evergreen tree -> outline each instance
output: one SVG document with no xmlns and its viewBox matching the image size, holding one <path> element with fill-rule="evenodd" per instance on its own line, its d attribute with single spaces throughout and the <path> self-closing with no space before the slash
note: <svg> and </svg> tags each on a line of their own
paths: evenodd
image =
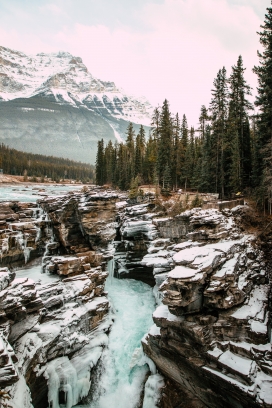
<svg viewBox="0 0 272 408">
<path fill-rule="evenodd" d="M 178 113 L 177 113 L 174 120 L 173 127 L 173 162 L 172 167 L 173 175 L 173 179 L 172 181 L 176 189 L 178 188 L 179 181 L 181 174 L 181 169 L 182 149 L 180 137 L 180 122 Z"/>
<path fill-rule="evenodd" d="M 238 130 L 234 128 L 232 136 L 233 136 L 232 140 L 231 149 L 231 159 L 229 171 L 229 181 L 230 191 L 236 192 L 236 193 L 240 191 L 242 186 L 241 185 L 241 163 L 240 156 L 239 135 Z"/>
<path fill-rule="evenodd" d="M 105 148 L 104 157 L 105 178 L 105 182 L 110 184 L 113 182 L 114 168 L 114 150 L 113 145 L 111 140 L 110 140 Z"/>
<path fill-rule="evenodd" d="M 188 143 L 189 135 L 188 125 L 186 115 L 184 114 L 182 119 L 181 132 L 181 138 L 184 149 L 185 152 Z"/>
<path fill-rule="evenodd" d="M 201 174 L 199 186 L 200 191 L 205 192 L 213 192 L 212 186 L 213 184 L 214 175 L 212 171 L 212 159 L 213 155 L 212 155 L 211 134 L 211 129 L 210 125 L 207 125 L 204 134 L 204 140 L 202 146 L 201 170 Z"/>
<path fill-rule="evenodd" d="M 172 183 L 171 170 L 169 165 L 167 164 L 166 164 L 163 175 L 163 179 L 162 194 L 166 196 L 170 195 L 171 187 Z"/>
<path fill-rule="evenodd" d="M 135 154 L 135 133 L 133 128 L 133 124 L 130 122 L 128 126 L 126 134 L 127 134 L 126 143 L 126 158 L 127 164 L 126 162 L 127 168 L 127 176 L 129 181 L 134 175 Z"/>
<path fill-rule="evenodd" d="M 214 146 L 213 165 L 215 180 L 215 191 L 221 193 L 222 199 L 225 195 L 225 154 L 226 124 L 228 109 L 228 103 L 227 101 L 228 95 L 226 71 L 224 66 L 218 73 L 213 83 L 214 87 L 212 90 L 212 98 L 210 108 L 212 115 L 212 127 L 213 131 L 212 136 L 212 145 Z"/>
<path fill-rule="evenodd" d="M 183 169 L 184 185 L 185 191 L 189 188 L 191 187 L 193 176 L 194 168 L 195 160 L 194 162 L 195 157 L 194 134 L 195 132 L 193 127 L 191 127 L 190 132 L 190 138 L 188 143 L 187 146 L 185 154 L 184 165 Z"/>
<path fill-rule="evenodd" d="M 104 158 L 104 143 L 103 139 L 100 141 L 98 141 L 98 146 L 96 160 L 96 168 L 95 172 L 96 176 L 96 184 L 99 185 L 103 185 L 105 181 L 105 177 Z"/>
<path fill-rule="evenodd" d="M 251 94 L 251 89 L 244 79 L 244 71 L 242 58 L 240 55 L 237 62 L 237 65 L 232 67 L 232 72 L 229 79 L 230 90 L 229 99 L 229 117 L 230 127 L 235 126 L 233 143 L 236 144 L 236 137 L 238 132 L 238 140 L 240 164 L 239 166 L 240 170 L 240 180 L 239 184 L 242 189 L 250 185 L 249 184 L 251 173 L 251 155 L 250 132 L 248 116 L 248 111 L 252 108 L 252 104 L 247 100 L 246 96 Z M 236 147 L 231 146 L 230 148 L 233 152 Z M 238 155 L 235 156 L 237 159 Z"/>
<path fill-rule="evenodd" d="M 139 132 L 136 138 L 135 157 L 134 172 L 135 178 L 137 175 L 141 179 L 143 175 L 143 167 L 145 151 L 145 131 L 142 125 L 141 124 L 139 131 Z"/>
<path fill-rule="evenodd" d="M 163 186 L 164 183 L 164 171 L 167 165 L 172 171 L 171 161 L 172 163 L 172 147 L 173 129 L 170 111 L 169 110 L 169 105 L 166 99 L 163 104 L 161 113 L 160 117 L 159 132 L 158 148 L 157 167 L 159 179 Z"/>
<path fill-rule="evenodd" d="M 254 164 L 260 169 L 259 176 L 255 181 L 256 185 L 260 185 L 264 187 L 266 192 L 266 197 L 270 199 L 270 190 L 272 171 L 272 163 L 269 159 L 270 155 L 270 147 L 272 144 L 272 7 L 268 7 L 265 15 L 264 24 L 261 25 L 262 31 L 258 33 L 260 37 L 260 42 L 263 47 L 263 52 L 258 52 L 260 66 L 255 66 L 253 71 L 258 75 L 258 93 L 255 104 L 258 106 L 259 110 L 257 117 L 256 147 L 257 151 L 255 158 L 259 162 Z M 257 172 L 255 168 L 255 176 Z"/>
<path fill-rule="evenodd" d="M 153 176 L 155 171 L 157 175 L 157 143 L 155 139 L 150 135 L 147 143 L 144 157 L 143 166 L 143 178 L 145 183 L 152 183 L 153 185 Z"/>
<path fill-rule="evenodd" d="M 129 198 L 132 199 L 136 199 L 139 194 L 138 188 L 139 184 L 139 182 L 138 177 L 134 177 L 136 178 L 132 178 L 130 183 Z"/>
<path fill-rule="evenodd" d="M 157 142 L 159 138 L 159 134 L 160 120 L 160 108 L 158 107 L 157 106 L 154 110 L 151 120 L 151 125 L 152 135 L 155 141 Z"/>
<path fill-rule="evenodd" d="M 198 130 L 200 135 L 201 140 L 204 140 L 205 135 L 206 123 L 209 119 L 208 111 L 204 104 L 203 106 L 202 104 L 199 118 L 199 122 L 200 126 Z"/>
<path fill-rule="evenodd" d="M 180 173 L 181 173 L 180 177 L 181 185 L 184 185 L 186 190 L 187 178 L 185 164 L 185 158 L 188 145 L 189 135 L 188 125 L 186 115 L 184 114 L 182 119 L 181 130 L 181 135 L 180 156 Z"/>
</svg>

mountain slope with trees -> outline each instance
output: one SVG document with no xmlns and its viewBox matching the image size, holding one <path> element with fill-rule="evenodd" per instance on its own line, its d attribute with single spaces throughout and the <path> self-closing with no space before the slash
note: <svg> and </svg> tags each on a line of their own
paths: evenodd
<svg viewBox="0 0 272 408">
<path fill-rule="evenodd" d="M 0 144 L 0 167 L 5 174 L 26 176 L 25 178 L 29 177 L 36 178 L 38 177 L 42 179 L 50 178 L 54 181 L 58 181 L 62 179 L 67 179 L 80 180 L 84 182 L 94 181 L 94 166 L 87 164 L 66 159 L 59 158 L 51 156 L 46 156 L 38 154 L 25 153 L 9 147 L 3 144 Z"/>
</svg>

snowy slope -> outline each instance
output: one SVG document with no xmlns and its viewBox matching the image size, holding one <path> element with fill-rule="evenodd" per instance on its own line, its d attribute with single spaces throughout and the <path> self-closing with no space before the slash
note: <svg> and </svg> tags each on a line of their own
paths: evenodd
<svg viewBox="0 0 272 408">
<path fill-rule="evenodd" d="M 144 98 L 136 99 L 127 95 L 112 82 L 105 82 L 93 77 L 80 58 L 64 52 L 48 54 L 41 53 L 34 56 L 29 56 L 20 52 L 0 47 L 0 142 L 17 149 L 35 153 L 58 156 L 84 162 L 94 163 L 96 154 L 97 142 L 103 138 L 106 144 L 109 140 L 116 141 L 125 140 L 127 127 L 129 122 L 133 122 L 135 131 L 138 132 L 141 123 L 148 132 L 152 107 Z"/>
<path fill-rule="evenodd" d="M 107 82 L 94 78 L 83 63 L 81 58 L 72 56 L 70 53 L 63 52 L 46 54 L 42 53 L 32 56 L 28 56 L 20 52 L 0 47 L 0 98 L 4 101 L 20 98 L 28 98 L 39 95 L 46 96 L 53 96 L 56 102 L 63 104 L 68 104 L 74 107 L 81 105 L 90 110 L 95 110 L 99 113 L 105 110 L 105 113 L 116 118 L 148 126 L 150 125 L 150 115 L 152 108 L 150 104 L 143 98 L 138 100 L 128 96 L 118 89 L 113 82 Z"/>
</svg>

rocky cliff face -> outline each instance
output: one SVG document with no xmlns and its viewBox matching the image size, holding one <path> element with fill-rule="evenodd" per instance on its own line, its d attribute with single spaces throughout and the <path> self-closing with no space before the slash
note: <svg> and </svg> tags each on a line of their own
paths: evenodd
<svg viewBox="0 0 272 408">
<path fill-rule="evenodd" d="M 97 141 L 104 137 L 104 141 L 120 139 L 125 136 L 125 132 L 129 121 L 133 122 L 137 130 L 140 124 L 150 127 L 150 114 L 152 109 L 149 103 L 144 99 L 140 100 L 129 96 L 117 88 L 113 82 L 99 80 L 93 77 L 80 58 L 64 52 L 48 54 L 41 53 L 36 55 L 30 56 L 18 51 L 0 47 L 0 141 L 17 149 L 37 153 L 52 155 L 52 144 L 54 148 L 54 155 L 94 164 Z"/>
<path fill-rule="evenodd" d="M 105 280 L 108 274 L 105 267 L 108 258 L 105 248 L 115 234 L 115 229 L 109 227 L 115 218 L 115 203 L 118 197 L 114 194 L 78 193 L 56 199 L 48 198 L 40 205 L 48 211 L 47 216 L 40 207 L 32 206 L 9 203 L 2 204 L 3 237 L 2 242 L 2 262 L 12 265 L 17 264 L 24 259 L 24 250 L 31 244 L 33 249 L 30 253 L 36 252 L 39 246 L 47 248 L 43 261 L 44 275 L 38 273 L 35 280 L 25 277 L 19 278 L 6 267 L 0 269 L 0 381 L 1 391 L 0 396 L 1 406 L 16 407 L 47 407 L 48 403 L 55 408 L 65 400 L 70 408 L 88 394 L 91 383 L 91 373 L 100 358 L 108 340 L 108 332 L 112 322 L 108 315 L 109 303 L 104 291 Z M 49 274 L 60 278 L 45 284 L 44 279 Z M 28 245 L 18 244 L 19 240 L 24 242 L 28 237 Z M 42 233 L 42 229 L 47 229 L 47 233 Z M 96 252 L 99 244 L 100 251 Z M 104 249 L 104 256 L 100 249 Z"/>
<path fill-rule="evenodd" d="M 45 249 L 42 264 L 45 273 L 40 280 L 17 276 L 5 266 L 0 271 L 0 401 L 3 406 L 18 408 L 22 406 L 40 408 L 47 407 L 47 399 L 54 408 L 65 400 L 69 407 L 76 404 L 88 394 L 94 370 L 108 342 L 108 334 L 112 321 L 108 316 L 109 303 L 104 290 L 107 262 L 110 258 L 108 243 L 114 241 L 115 251 L 114 275 L 120 278 L 133 278 L 142 280 L 153 286 L 158 306 L 153 316 L 154 324 L 142 342 L 144 351 L 155 363 L 158 369 L 166 378 L 160 401 L 160 408 L 189 407 L 272 407 L 272 373 L 268 295 L 270 286 L 266 262 L 252 235 L 247 235 L 239 226 L 246 207 L 238 206 L 231 210 L 190 210 L 173 217 L 163 217 L 152 202 L 129 206 L 124 198 L 112 192 L 87 191 L 56 198 L 50 197 L 42 199 L 40 206 L 10 203 L 2 204 L 1 233 L 2 265 L 12 266 L 25 261 L 25 253 L 34 258 Z M 54 276 L 58 278 L 45 282 L 43 277 Z M 147 382 L 148 387 L 157 386 Z"/>
<path fill-rule="evenodd" d="M 269 314 L 267 310 L 269 283 L 266 267 L 262 252 L 256 247 L 253 236 L 245 235 L 239 227 L 239 220 L 246 208 L 242 206 L 220 212 L 216 210 L 191 210 L 172 218 L 156 218 L 156 213 L 148 211 L 148 205 L 141 205 L 125 209 L 121 221 L 120 230 L 122 241 L 117 244 L 117 260 L 115 274 L 121 277 L 135 276 L 136 270 L 156 280 L 155 291 L 159 305 L 153 316 L 154 325 L 143 341 L 144 351 L 155 363 L 159 370 L 177 386 L 192 402 L 192 406 L 225 407 L 245 407 L 272 406 L 272 374 Z M 138 256 L 139 241 L 145 252 L 142 258 Z M 119 248 L 125 248 L 127 252 L 123 251 Z M 141 279 L 139 272 L 137 277 Z"/>
</svg>

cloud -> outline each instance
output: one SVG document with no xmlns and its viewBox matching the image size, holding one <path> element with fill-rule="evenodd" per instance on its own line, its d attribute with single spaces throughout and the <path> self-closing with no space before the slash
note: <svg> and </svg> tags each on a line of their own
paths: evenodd
<svg viewBox="0 0 272 408">
<path fill-rule="evenodd" d="M 208 105 L 210 100 L 210 92 L 215 77 L 219 69 L 226 65 L 229 74 L 232 65 L 236 64 L 239 54 L 243 56 L 244 64 L 247 68 L 246 75 L 247 80 L 255 87 L 256 79 L 251 70 L 254 64 L 258 63 L 257 52 L 259 45 L 256 32 L 259 28 L 261 21 L 252 8 L 243 4 L 231 4 L 224 0 L 206 0 L 202 3 L 197 0 L 165 0 L 163 4 L 147 4 L 141 14 L 148 31 L 137 31 L 123 25 L 116 29 L 111 29 L 103 25 L 89 26 L 76 23 L 72 30 L 68 27 L 59 31 L 56 37 L 56 42 L 72 53 L 81 56 L 93 75 L 105 79 L 113 80 L 119 85 L 133 93 L 146 95 L 153 104 L 162 103 L 164 98 L 169 99 L 172 109 L 188 115 L 190 123 L 196 124 L 201 104 Z"/>
<path fill-rule="evenodd" d="M 39 7 L 42 12 L 49 12 L 54 15 L 59 16 L 67 16 L 67 13 L 60 7 L 53 3 L 49 3 Z"/>
<path fill-rule="evenodd" d="M 251 70 L 254 64 L 258 64 L 257 51 L 260 47 L 257 33 L 263 20 L 260 16 L 260 4 L 263 4 L 263 16 L 266 7 L 270 5 L 270 0 L 171 0 L 141 1 L 141 9 L 133 9 L 133 15 L 126 23 L 108 24 L 110 8 L 105 11 L 106 16 L 104 22 L 99 11 L 99 24 L 89 23 L 79 17 L 77 8 L 86 6 L 86 0 L 80 0 L 75 7 L 73 16 L 72 0 L 59 0 L 43 4 L 39 3 L 40 12 L 35 14 L 34 23 L 30 24 L 30 9 L 28 9 L 28 27 L 13 23 L 14 30 L 4 25 L 0 31 L 0 35 L 3 45 L 30 53 L 64 50 L 81 57 L 93 75 L 103 80 L 112 80 L 129 92 L 139 95 L 145 95 L 154 105 L 161 104 L 166 97 L 169 101 L 173 112 L 186 113 L 190 124 L 197 124 L 200 106 L 209 103 L 214 79 L 219 69 L 226 66 L 229 75 L 232 65 L 236 64 L 239 54 L 243 57 L 247 81 L 256 88 L 256 77 Z M 114 0 L 114 5 L 122 7 L 122 17 L 127 7 L 125 1 Z M 89 13 L 94 0 L 89 0 L 85 15 Z M 54 18 L 44 19 L 44 12 L 50 13 Z M 94 7 L 91 21 L 96 20 Z M 17 16 L 19 21 L 20 9 L 17 9 Z M 138 25 L 134 24 L 137 19 Z"/>
</svg>

